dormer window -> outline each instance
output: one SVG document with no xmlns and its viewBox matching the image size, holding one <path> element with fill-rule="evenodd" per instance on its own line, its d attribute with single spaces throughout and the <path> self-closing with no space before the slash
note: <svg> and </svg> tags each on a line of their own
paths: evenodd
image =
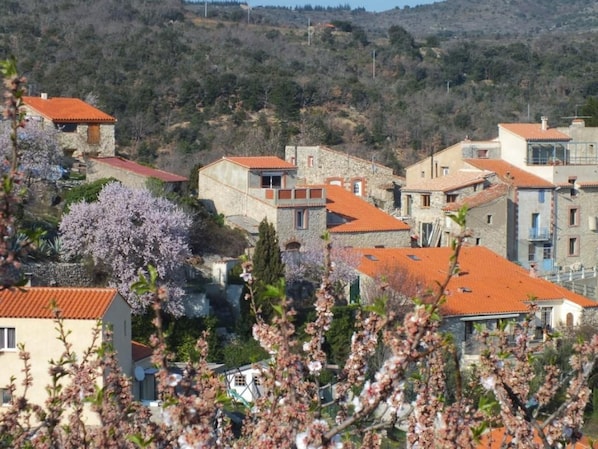
<svg viewBox="0 0 598 449">
<path fill-rule="evenodd" d="M 261 178 L 261 187 L 264 188 L 274 189 L 278 189 L 282 187 L 282 173 L 262 173 Z"/>
</svg>

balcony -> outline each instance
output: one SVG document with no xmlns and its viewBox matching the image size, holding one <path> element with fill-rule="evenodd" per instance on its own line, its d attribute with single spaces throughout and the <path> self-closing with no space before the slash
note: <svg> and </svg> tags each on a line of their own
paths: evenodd
<svg viewBox="0 0 598 449">
<path fill-rule="evenodd" d="M 528 239 L 528 241 L 546 241 L 550 240 L 551 235 L 550 234 L 549 229 L 546 227 L 531 227 L 533 228 L 529 228 Z"/>
<path fill-rule="evenodd" d="M 311 188 L 293 188 L 271 189 L 258 189 L 255 193 L 263 195 L 263 199 L 272 203 L 278 207 L 318 206 L 325 206 L 326 200 L 325 189 L 321 188 Z"/>
</svg>

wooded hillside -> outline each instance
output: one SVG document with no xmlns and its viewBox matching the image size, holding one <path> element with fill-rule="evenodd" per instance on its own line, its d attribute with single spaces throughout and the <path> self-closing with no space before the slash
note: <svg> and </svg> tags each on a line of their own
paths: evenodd
<svg viewBox="0 0 598 449">
<path fill-rule="evenodd" d="M 37 0 L 8 0 L 0 17 L 0 59 L 15 55 L 21 72 L 28 76 L 30 95 L 71 96 L 82 98 L 116 117 L 118 152 L 134 159 L 188 176 L 192 165 L 208 163 L 223 155 L 282 154 L 285 144 L 325 144 L 393 166 L 397 171 L 433 149 L 442 148 L 466 137 L 479 140 L 496 136 L 498 122 L 539 121 L 541 115 L 548 116 L 551 125 L 565 125 L 573 115 L 590 115 L 589 124 L 598 125 L 598 18 L 596 2 L 588 0 L 554 0 L 539 2 L 528 0 L 454 0 L 377 14 L 343 8 L 325 9 L 245 8 L 234 2 L 209 3 L 206 18 L 204 4 L 186 4 L 176 0 L 63 0 L 50 3 Z"/>
</svg>

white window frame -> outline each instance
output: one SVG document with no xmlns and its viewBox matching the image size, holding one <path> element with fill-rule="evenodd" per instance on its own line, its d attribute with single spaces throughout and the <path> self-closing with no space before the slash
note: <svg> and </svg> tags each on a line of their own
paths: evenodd
<svg viewBox="0 0 598 449">
<path fill-rule="evenodd" d="M 17 347 L 16 342 L 16 329 L 13 327 L 0 327 L 0 351 L 16 351 Z M 9 336 L 10 331 L 12 331 L 12 346 L 9 346 L 11 342 Z"/>
</svg>

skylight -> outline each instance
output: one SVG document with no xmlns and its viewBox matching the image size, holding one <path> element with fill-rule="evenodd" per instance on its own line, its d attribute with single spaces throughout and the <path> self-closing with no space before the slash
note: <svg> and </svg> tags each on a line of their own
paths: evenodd
<svg viewBox="0 0 598 449">
<path fill-rule="evenodd" d="M 415 261 L 420 261 L 421 259 L 415 255 L 413 254 L 408 254 L 407 257 Z"/>
<path fill-rule="evenodd" d="M 378 261 L 378 258 L 375 256 L 370 254 L 366 254 L 363 256 L 372 261 Z"/>
</svg>

